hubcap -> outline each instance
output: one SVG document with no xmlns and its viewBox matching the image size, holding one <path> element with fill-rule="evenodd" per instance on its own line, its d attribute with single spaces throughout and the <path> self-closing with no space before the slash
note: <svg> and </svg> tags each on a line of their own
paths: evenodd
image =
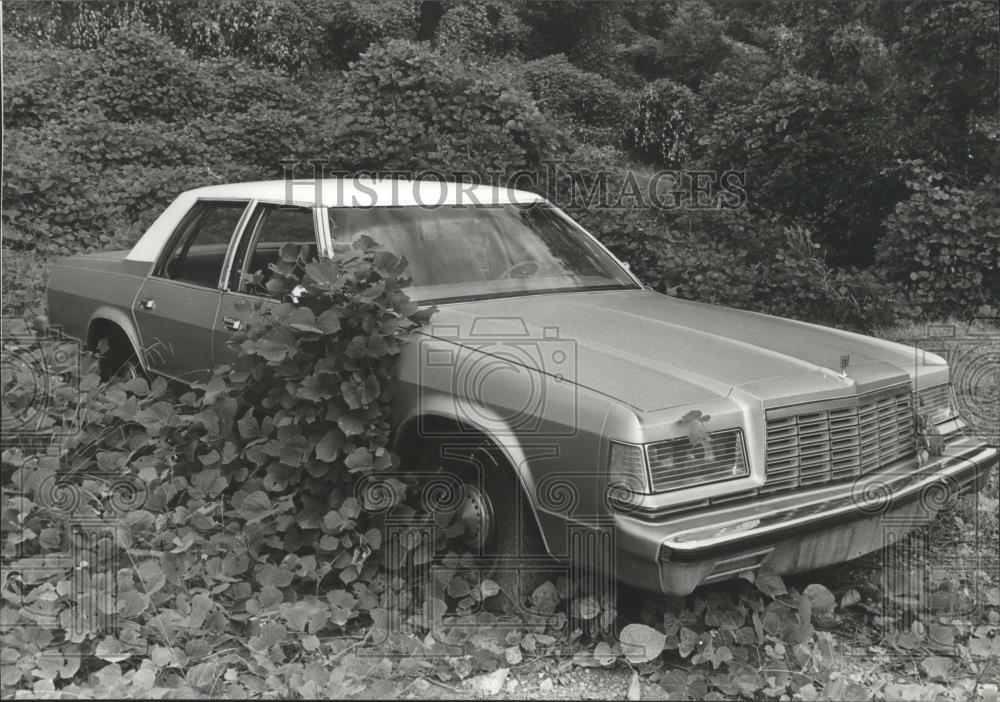
<svg viewBox="0 0 1000 702">
<path fill-rule="evenodd" d="M 459 510 L 458 519 L 465 524 L 466 539 L 470 547 L 481 549 L 487 545 L 492 537 L 495 529 L 495 520 L 493 508 L 488 496 L 475 486 L 466 483 L 465 488 L 465 498 Z"/>
<path fill-rule="evenodd" d="M 122 382 L 126 382 L 140 377 L 138 367 L 136 363 L 132 361 L 126 361 L 113 373 L 112 380 Z"/>
</svg>

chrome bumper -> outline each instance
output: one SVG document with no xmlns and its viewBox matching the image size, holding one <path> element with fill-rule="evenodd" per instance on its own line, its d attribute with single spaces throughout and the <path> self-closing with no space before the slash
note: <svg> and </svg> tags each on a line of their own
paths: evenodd
<svg viewBox="0 0 1000 702">
<path fill-rule="evenodd" d="M 723 580 L 766 565 L 781 573 L 799 572 L 849 560 L 884 546 L 886 529 L 912 528 L 930 520 L 954 495 L 981 484 L 982 477 L 1000 461 L 998 449 L 963 438 L 947 444 L 944 455 L 919 468 L 912 457 L 851 483 L 732 507 L 708 509 L 693 515 L 655 524 L 629 515 L 616 517 L 616 544 L 619 550 L 618 571 L 622 579 L 639 586 L 673 594 L 686 594 L 702 583 Z M 643 568 L 635 569 L 636 557 L 645 562 Z"/>
</svg>

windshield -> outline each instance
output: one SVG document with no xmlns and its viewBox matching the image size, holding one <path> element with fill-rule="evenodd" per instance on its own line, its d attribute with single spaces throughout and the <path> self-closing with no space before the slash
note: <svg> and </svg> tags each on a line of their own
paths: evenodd
<svg viewBox="0 0 1000 702">
<path fill-rule="evenodd" d="M 633 279 L 604 251 L 569 220 L 547 205 L 534 204 L 481 207 L 447 206 L 431 209 L 420 207 L 333 208 L 329 209 L 332 234 L 335 244 L 348 244 L 363 234 L 369 236 L 383 248 L 407 259 L 413 283 L 407 292 L 417 302 L 437 302 L 555 292 L 638 287 Z"/>
</svg>

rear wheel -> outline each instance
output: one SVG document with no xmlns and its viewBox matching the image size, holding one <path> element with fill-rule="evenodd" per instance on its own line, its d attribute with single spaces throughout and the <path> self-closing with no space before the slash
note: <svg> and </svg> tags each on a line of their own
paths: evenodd
<svg viewBox="0 0 1000 702">
<path fill-rule="evenodd" d="M 545 581 L 555 579 L 558 574 L 556 563 L 547 552 L 531 507 L 524 493 L 517 475 L 501 451 L 488 441 L 444 440 L 423 443 L 419 458 L 419 469 L 453 477 L 462 489 L 447 506 L 423 504 L 438 523 L 451 522 L 455 536 L 450 542 L 456 549 L 477 557 L 480 578 L 493 580 L 500 586 L 502 593 L 486 602 L 491 608 L 509 611 L 522 611 L 528 608 L 531 596 Z"/>
<path fill-rule="evenodd" d="M 96 345 L 96 350 L 99 357 L 99 370 L 102 381 L 109 382 L 117 381 L 123 382 L 136 378 L 147 378 L 139 362 L 138 357 L 131 343 L 122 331 L 106 333 L 99 338 Z"/>
</svg>

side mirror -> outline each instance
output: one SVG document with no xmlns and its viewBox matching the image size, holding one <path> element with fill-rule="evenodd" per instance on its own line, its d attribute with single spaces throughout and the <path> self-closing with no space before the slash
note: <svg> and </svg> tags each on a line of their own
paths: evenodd
<svg viewBox="0 0 1000 702">
<path fill-rule="evenodd" d="M 306 288 L 302 285 L 298 285 L 293 288 L 290 294 L 291 300 L 294 304 L 299 304 L 302 300 L 304 298 L 308 296 L 308 292 Z"/>
</svg>

